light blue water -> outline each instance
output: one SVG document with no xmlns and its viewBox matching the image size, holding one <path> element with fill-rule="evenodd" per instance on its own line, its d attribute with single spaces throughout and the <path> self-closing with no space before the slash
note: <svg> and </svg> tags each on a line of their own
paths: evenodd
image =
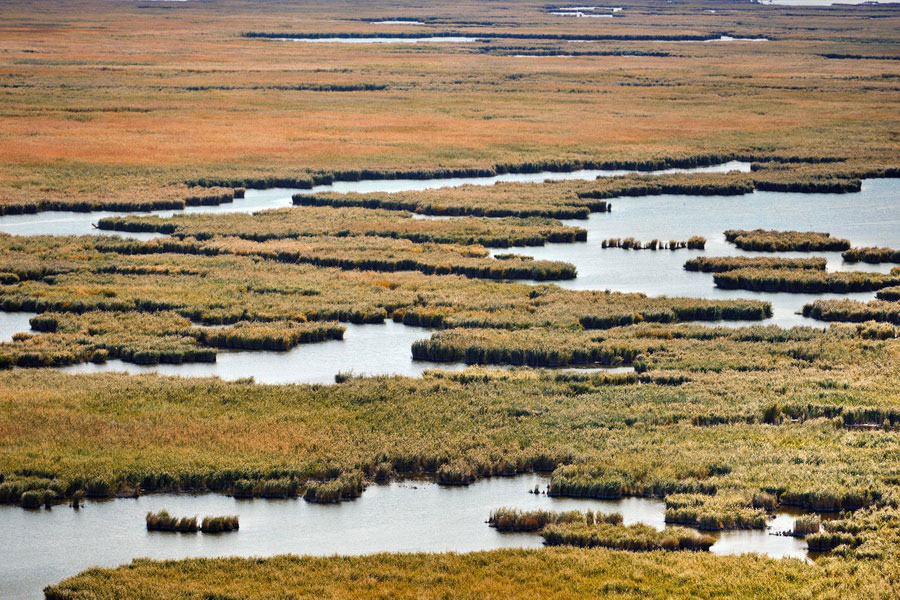
<svg viewBox="0 0 900 600">
<path fill-rule="evenodd" d="M 351 182 L 336 182 L 332 184 L 316 186 L 309 190 L 285 188 L 272 188 L 264 190 L 246 190 L 246 198 L 215 206 L 191 206 L 181 211 L 163 210 L 146 213 L 50 211 L 27 215 L 0 215 L 0 231 L 16 235 L 93 235 L 110 233 L 97 230 L 94 226 L 100 218 L 130 214 L 151 214 L 166 217 L 176 214 L 254 212 L 266 209 L 287 207 L 292 205 L 292 195 L 296 193 L 320 193 L 325 192 L 348 193 L 386 193 L 455 187 L 466 185 L 492 185 L 499 182 L 532 182 L 537 183 L 547 180 L 591 180 L 601 177 L 611 177 L 635 172 L 622 170 L 594 170 L 584 169 L 566 173 L 546 171 L 528 174 L 505 174 L 488 177 L 474 177 L 427 179 L 366 180 Z M 672 169 L 650 172 L 652 174 L 726 172 L 734 170 L 749 172 L 750 163 L 734 161 L 723 164 L 692 169 Z M 144 233 L 128 234 L 116 233 L 137 239 L 151 239 L 159 235 Z"/>
<path fill-rule="evenodd" d="M 555 498 L 527 493 L 537 486 L 545 489 L 548 479 L 534 474 L 483 480 L 466 487 L 444 487 L 428 482 L 400 482 L 369 487 L 358 500 L 333 505 L 313 504 L 299 499 L 279 500 L 239 500 L 223 495 L 164 494 L 89 503 L 79 510 L 63 506 L 33 511 L 0 504 L 0 547 L 11 549 L 0 563 L 0 598 L 39 600 L 43 587 L 94 566 L 113 567 L 139 557 L 159 559 L 229 556 L 269 556 L 288 553 L 314 555 L 356 555 L 383 552 L 462 552 L 507 548 L 541 548 L 543 540 L 534 533 L 499 533 L 485 523 L 492 510 L 504 507 L 532 510 L 589 510 L 622 514 L 626 525 L 639 522 L 663 529 L 665 505 L 658 499 L 632 498 L 615 501 Z M 776 557 L 805 557 L 805 541 L 769 534 L 793 528 L 793 516 L 779 513 L 767 531 L 721 532 L 711 551 L 718 554 L 757 552 Z M 176 516 L 239 515 L 240 530 L 219 535 L 146 532 L 145 513 L 164 509 Z"/>
</svg>

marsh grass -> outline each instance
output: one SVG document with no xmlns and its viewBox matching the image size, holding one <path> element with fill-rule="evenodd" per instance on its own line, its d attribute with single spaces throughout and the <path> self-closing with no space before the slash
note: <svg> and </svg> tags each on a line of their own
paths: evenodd
<svg viewBox="0 0 900 600">
<path fill-rule="evenodd" d="M 849 293 L 871 291 L 900 284 L 900 275 L 856 271 L 838 272 L 827 272 L 811 269 L 798 269 L 780 268 L 772 269 L 750 268 L 740 268 L 715 273 L 713 277 L 716 286 L 725 289 L 743 289 L 755 291 L 799 293 Z"/>
<path fill-rule="evenodd" d="M 562 524 L 582 524 L 586 525 L 603 524 L 621 525 L 623 520 L 622 515 L 615 513 L 605 513 L 589 511 L 584 512 L 578 511 L 558 512 L 541 510 L 525 511 L 503 507 L 492 512 L 488 520 L 488 524 L 499 531 L 522 532 L 540 531 L 549 525 Z"/>
<path fill-rule="evenodd" d="M 684 263 L 684 270 L 691 271 L 717 273 L 735 270 L 751 269 L 774 270 L 787 269 L 791 270 L 806 269 L 820 271 L 825 271 L 827 260 L 821 257 L 807 258 L 742 257 L 724 256 L 726 257 L 699 257 L 690 259 Z"/>
<path fill-rule="evenodd" d="M 631 237 L 625 238 L 611 238 L 601 241 L 601 248 L 619 248 L 629 250 L 643 250 L 641 249 L 656 250 L 699 249 L 701 250 L 705 248 L 706 239 L 700 236 L 693 236 L 685 241 L 681 241 L 671 240 L 666 242 L 654 239 L 646 243 Z"/>
<path fill-rule="evenodd" d="M 900 250 L 883 247 L 864 247 L 860 248 L 850 248 L 842 253 L 843 260 L 849 263 L 865 262 L 874 264 L 887 262 L 892 263 L 900 263 Z"/>
<path fill-rule="evenodd" d="M 641 523 L 625 526 L 620 524 L 596 523 L 592 525 L 571 523 L 562 523 L 548 526 L 540 533 L 548 546 L 567 545 L 588 548 L 605 548 L 635 552 L 692 550 L 690 551 L 707 551 L 715 543 L 715 538 L 697 533 L 687 529 L 674 527 L 658 531 L 647 525 Z"/>
<path fill-rule="evenodd" d="M 842 251 L 850 249 L 850 242 L 845 239 L 832 238 L 829 233 L 814 232 L 781 231 L 758 229 L 754 230 L 728 230 L 724 232 L 725 239 L 743 250 L 776 252 L 797 251 L 807 252 L 814 251 Z"/>
<path fill-rule="evenodd" d="M 821 519 L 816 515 L 804 515 L 796 518 L 792 531 L 792 535 L 795 537 L 799 537 L 803 538 L 820 531 L 821 523 Z"/>
<path fill-rule="evenodd" d="M 239 530 L 239 518 L 234 515 L 229 516 L 205 517 L 201 520 L 200 530 L 204 533 L 211 533 L 211 534 L 235 531 Z"/>
<path fill-rule="evenodd" d="M 196 517 L 183 517 L 179 518 L 171 515 L 164 509 L 156 513 L 148 512 L 145 519 L 147 531 L 175 532 L 184 533 L 196 533 L 200 529 L 198 525 Z"/>
<path fill-rule="evenodd" d="M 843 299 L 826 300 L 820 299 L 803 306 L 802 311 L 803 316 L 825 321 L 865 322 L 870 321 L 889 323 L 900 326 L 900 302 L 877 300 L 865 302 Z"/>
</svg>

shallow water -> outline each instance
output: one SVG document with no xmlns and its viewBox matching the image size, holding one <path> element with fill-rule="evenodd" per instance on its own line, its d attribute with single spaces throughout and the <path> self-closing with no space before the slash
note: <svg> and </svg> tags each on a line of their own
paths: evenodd
<svg viewBox="0 0 900 600">
<path fill-rule="evenodd" d="M 75 373 L 123 372 L 134 374 L 153 372 L 184 377 L 219 377 L 226 381 L 253 377 L 257 383 L 266 384 L 308 383 L 331 384 L 338 373 L 352 373 L 356 375 L 403 375 L 417 378 L 427 369 L 462 370 L 467 366 L 463 363 L 438 363 L 412 360 L 411 346 L 414 341 L 429 337 L 434 330 L 407 326 L 387 320 L 384 324 L 344 325 L 347 329 L 343 339 L 300 345 L 286 352 L 262 351 L 240 351 L 218 350 L 216 363 L 198 363 L 139 365 L 114 359 L 103 364 L 84 363 L 61 368 L 62 372 Z"/>
<path fill-rule="evenodd" d="M 64 506 L 32 511 L 0 504 L 0 546 L 11 550 L 0 565 L 0 598 L 40 599 L 42 587 L 93 566 L 113 567 L 139 557 L 159 559 L 229 556 L 268 556 L 287 553 L 313 555 L 355 555 L 382 552 L 462 552 L 503 548 L 538 548 L 543 542 L 537 534 L 496 532 L 485 523 L 492 510 L 503 507 L 555 510 L 590 510 L 623 514 L 625 525 L 642 522 L 661 530 L 664 526 L 664 503 L 658 499 L 634 498 L 612 501 L 555 498 L 527 493 L 539 485 L 543 490 L 548 480 L 535 474 L 483 480 L 466 487 L 444 487 L 428 482 L 407 482 L 370 486 L 358 500 L 332 505 L 313 504 L 300 500 L 238 500 L 221 494 L 189 495 L 164 494 L 89 503 L 78 511 Z M 176 516 L 239 515 L 240 531 L 220 535 L 147 532 L 144 521 L 145 513 L 164 509 Z M 768 535 L 764 532 L 722 532 L 711 551 L 720 554 L 760 551 L 775 557 L 805 557 L 805 542 L 793 538 Z M 776 530 L 792 528 L 794 518 L 784 514 L 776 519 Z"/>
<path fill-rule="evenodd" d="M 296 193 L 312 194 L 326 192 L 349 193 L 362 193 L 414 191 L 468 185 L 492 185 L 499 182 L 541 182 L 547 180 L 593 180 L 599 177 L 608 177 L 634 173 L 626 170 L 595 170 L 584 169 L 566 173 L 545 171 L 527 174 L 505 174 L 488 177 L 476 177 L 420 179 L 366 180 L 351 182 L 336 182 L 332 184 L 316 186 L 311 189 L 272 188 L 263 190 L 246 190 L 246 198 L 214 206 L 191 206 L 179 211 L 167 210 L 154 211 L 147 213 L 50 211 L 27 215 L 0 215 L 0 231 L 17 235 L 85 235 L 112 234 L 145 240 L 160 236 L 153 233 L 136 233 L 104 232 L 92 226 L 101 218 L 138 214 L 152 214 L 167 218 L 173 214 L 254 212 L 265 209 L 288 207 L 292 205 L 292 195 Z M 652 174 L 724 172 L 736 170 L 746 172 L 750 170 L 750 163 L 734 161 L 718 165 L 689 169 L 672 169 L 648 172 Z"/>
<path fill-rule="evenodd" d="M 29 322 L 30 318 L 36 316 L 36 313 L 26 312 L 6 312 L 0 311 L 0 342 L 11 342 L 14 334 L 24 332 L 29 332 L 31 328 Z"/>
<path fill-rule="evenodd" d="M 196 363 L 140 365 L 119 360 L 110 360 L 103 364 L 83 363 L 60 368 L 62 372 L 77 374 L 124 372 L 131 374 L 152 373 L 185 377 L 218 377 L 229 382 L 252 377 L 258 384 L 332 384 L 338 374 L 368 375 L 400 375 L 419 378 L 426 370 L 460 371 L 469 366 L 462 362 L 440 363 L 411 359 L 411 344 L 417 340 L 427 338 L 437 330 L 413 327 L 386 321 L 385 324 L 368 324 L 364 325 L 344 324 L 347 328 L 343 339 L 300 345 L 288 351 L 218 350 L 216 363 Z M 588 374 L 597 373 L 619 374 L 633 372 L 633 366 L 606 367 L 579 366 L 555 369 L 559 371 Z M 487 365 L 484 367 L 504 370 L 518 368 L 510 365 Z M 27 318 L 24 330 L 28 329 Z"/>
<path fill-rule="evenodd" d="M 849 239 L 853 245 L 900 247 L 900 179 L 870 179 L 864 181 L 861 192 L 848 194 L 804 194 L 773 192 L 757 192 L 741 196 L 703 196 L 671 195 L 613 199 L 611 213 L 592 213 L 588 220 L 568 220 L 564 223 L 588 229 L 588 241 L 574 244 L 549 244 L 545 246 L 494 250 L 494 253 L 515 253 L 547 260 L 563 260 L 576 265 L 577 279 L 557 282 L 562 287 L 572 289 L 607 289 L 626 292 L 641 292 L 651 295 L 685 296 L 718 299 L 751 298 L 773 303 L 774 318 L 764 322 L 788 327 L 801 324 L 821 326 L 825 324 L 796 314 L 804 304 L 819 298 L 844 297 L 865 300 L 875 298 L 875 292 L 835 295 L 773 293 L 718 289 L 713 284 L 713 274 L 684 271 L 683 265 L 688 259 L 699 256 L 775 256 L 784 257 L 825 256 L 828 261 L 828 271 L 855 270 L 889 272 L 894 264 L 843 263 L 839 252 L 787 253 L 746 252 L 725 241 L 723 230 L 753 228 L 830 232 L 832 236 Z M 660 251 L 601 248 L 603 239 L 633 237 L 646 242 L 654 238 L 685 240 L 694 234 L 708 238 L 705 251 L 688 250 Z"/>
</svg>

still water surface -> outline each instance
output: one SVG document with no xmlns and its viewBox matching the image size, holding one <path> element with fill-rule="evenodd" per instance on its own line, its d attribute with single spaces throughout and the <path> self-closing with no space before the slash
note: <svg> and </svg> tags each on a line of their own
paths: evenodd
<svg viewBox="0 0 900 600">
<path fill-rule="evenodd" d="M 413 360 L 411 354 L 411 345 L 417 340 L 430 337 L 434 330 L 402 325 L 389 320 L 382 324 L 343 324 L 346 328 L 344 339 L 299 345 L 285 352 L 263 351 L 238 351 L 218 350 L 215 363 L 198 363 L 139 365 L 114 359 L 103 364 L 83 363 L 59 369 L 69 373 L 91 373 L 123 371 L 133 374 L 153 372 L 186 377 L 219 377 L 225 380 L 234 380 L 252 377 L 257 383 L 270 384 L 305 383 L 332 384 L 339 373 L 351 373 L 355 375 L 403 375 L 418 378 L 425 370 L 437 368 L 456 371 L 466 368 L 465 363 L 437 363 Z"/>
<path fill-rule="evenodd" d="M 741 196 L 708 196 L 668 195 L 613 199 L 611 213 L 594 213 L 586 220 L 568 220 L 563 223 L 588 229 L 588 241 L 574 244 L 551 244 L 541 247 L 498 249 L 495 253 L 516 253 L 547 260 L 563 260 L 576 265 L 578 278 L 554 283 L 568 289 L 604 289 L 660 295 L 726 299 L 748 298 L 768 301 L 773 304 L 774 317 L 764 323 L 784 326 L 826 324 L 794 314 L 805 304 L 818 298 L 845 297 L 861 300 L 874 299 L 874 292 L 835 295 L 773 293 L 718 289 L 714 286 L 712 274 L 685 271 L 682 266 L 688 259 L 699 256 L 730 256 L 827 257 L 829 271 L 850 270 L 889 272 L 895 265 L 845 264 L 839 252 L 785 253 L 746 252 L 725 241 L 723 231 L 727 229 L 769 229 L 830 232 L 834 237 L 847 238 L 855 246 L 900 246 L 900 179 L 865 179 L 861 192 L 848 194 L 803 194 L 759 191 Z M 685 240 L 694 234 L 708 238 L 705 251 L 681 250 L 673 251 L 627 250 L 601 247 L 601 241 L 614 237 L 634 237 L 645 242 L 655 238 L 662 240 Z"/>
<path fill-rule="evenodd" d="M 313 555 L 356 555 L 383 552 L 463 552 L 504 548 L 538 548 L 543 542 L 537 534 L 497 532 L 485 523 L 491 511 L 501 507 L 556 510 L 590 510 L 623 514 L 625 525 L 642 522 L 661 530 L 664 526 L 664 503 L 658 499 L 632 498 L 615 501 L 555 498 L 527 493 L 536 486 L 545 487 L 548 479 L 534 474 L 484 480 L 466 487 L 444 487 L 428 482 L 403 482 L 369 487 L 358 500 L 332 505 L 311 504 L 301 500 L 239 500 L 223 495 L 148 495 L 137 498 L 88 503 L 79 511 L 63 506 L 33 511 L 0 504 L 0 547 L 11 549 L 0 565 L 0 597 L 38 600 L 43 587 L 93 566 L 113 567 L 139 557 L 162 559 L 229 556 L 268 556 L 287 553 Z M 711 551 L 719 555 L 755 551 L 775 557 L 805 557 L 805 542 L 769 533 L 792 528 L 794 518 L 786 514 L 777 516 L 767 531 L 721 533 Z M 144 521 L 145 513 L 164 509 L 177 516 L 239 515 L 240 531 L 219 535 L 146 532 Z"/>
<path fill-rule="evenodd" d="M 629 174 L 635 171 L 584 169 L 570 172 L 510 173 L 487 177 L 465 177 L 455 178 L 342 181 L 316 186 L 311 189 L 272 188 L 263 190 L 246 190 L 246 198 L 215 206 L 192 206 L 179 211 L 163 210 L 139 214 L 154 214 L 166 218 L 174 214 L 254 212 L 266 209 L 287 207 L 292 205 L 292 194 L 297 193 L 313 194 L 326 192 L 347 193 L 387 193 L 455 187 L 466 185 L 492 185 L 499 182 L 514 182 L 537 183 L 547 180 L 591 180 L 601 177 L 609 177 Z M 92 235 L 110 233 L 98 230 L 92 226 L 101 218 L 135 213 L 99 211 L 90 213 L 70 211 L 48 211 L 35 214 L 0 216 L 0 231 L 16 235 Z M 745 172 L 750 171 L 750 163 L 734 161 L 718 165 L 689 169 L 672 169 L 648 172 L 650 174 L 727 172 L 735 170 Z M 160 236 L 153 233 L 117 234 L 144 240 Z"/>
</svg>

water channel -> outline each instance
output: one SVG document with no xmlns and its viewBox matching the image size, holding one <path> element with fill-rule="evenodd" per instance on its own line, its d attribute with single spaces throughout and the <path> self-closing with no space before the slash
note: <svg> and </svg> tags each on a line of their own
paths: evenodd
<svg viewBox="0 0 900 600">
<path fill-rule="evenodd" d="M 528 492 L 537 486 L 546 487 L 547 478 L 535 474 L 482 480 L 466 487 L 443 487 L 430 482 L 410 481 L 370 486 L 359 499 L 334 505 L 312 504 L 299 499 L 277 500 L 241 500 L 219 494 L 161 494 L 104 501 L 91 501 L 78 511 L 63 505 L 50 509 L 30 510 L 0 504 L 0 547 L 8 548 L 0 574 L 0 597 L 39 600 L 43 587 L 94 566 L 113 567 L 140 557 L 159 559 L 230 556 L 269 556 L 288 553 L 324 556 L 333 554 L 356 555 L 383 552 L 463 552 L 504 548 L 541 548 L 543 539 L 532 533 L 499 533 L 485 523 L 492 510 L 503 507 L 525 509 L 600 511 L 622 513 L 626 525 L 639 522 L 663 529 L 665 504 L 659 499 L 633 498 L 612 501 L 555 498 Z M 772 533 L 793 528 L 793 515 L 779 512 L 766 530 L 719 532 L 710 552 L 722 555 L 756 551 L 774 557 L 806 558 L 805 541 Z M 164 509 L 176 516 L 239 515 L 240 531 L 220 535 L 147 532 L 144 515 Z"/>
</svg>

